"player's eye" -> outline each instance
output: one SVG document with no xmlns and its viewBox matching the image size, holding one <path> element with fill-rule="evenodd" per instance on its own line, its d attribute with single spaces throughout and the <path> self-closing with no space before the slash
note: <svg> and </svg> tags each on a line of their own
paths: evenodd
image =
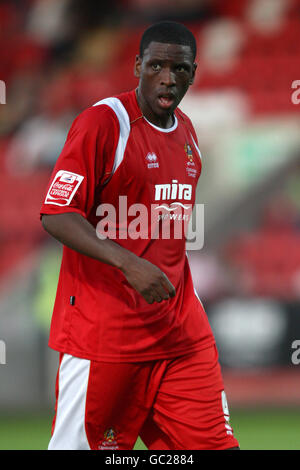
<svg viewBox="0 0 300 470">
<path fill-rule="evenodd" d="M 151 66 L 153 70 L 157 72 L 158 70 L 159 72 L 161 68 L 160 64 L 156 63 L 153 63 L 155 64 L 151 64 L 153 65 Z"/>
<path fill-rule="evenodd" d="M 178 73 L 179 72 L 186 72 L 187 70 L 187 68 L 186 67 L 182 65 L 178 65 L 176 69 Z"/>
</svg>

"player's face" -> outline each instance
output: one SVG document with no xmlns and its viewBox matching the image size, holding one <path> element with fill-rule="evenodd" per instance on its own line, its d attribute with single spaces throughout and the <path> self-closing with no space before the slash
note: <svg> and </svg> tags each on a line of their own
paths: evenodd
<svg viewBox="0 0 300 470">
<path fill-rule="evenodd" d="M 153 123 L 162 127 L 169 127 L 173 121 L 172 114 L 186 93 L 189 87 L 193 82 L 196 68 L 196 64 L 193 63 L 193 58 L 191 50 L 189 46 L 151 42 L 145 51 L 143 57 L 137 56 L 135 66 L 135 75 L 139 78 L 138 95 L 138 101 L 142 111 L 146 118 Z"/>
</svg>

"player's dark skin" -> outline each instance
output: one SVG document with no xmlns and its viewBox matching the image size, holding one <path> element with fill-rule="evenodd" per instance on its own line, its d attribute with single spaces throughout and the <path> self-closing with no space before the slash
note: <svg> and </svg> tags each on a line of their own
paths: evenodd
<svg viewBox="0 0 300 470">
<path fill-rule="evenodd" d="M 125 249 L 110 239 L 101 240 L 97 237 L 95 228 L 83 217 L 77 213 L 64 213 L 66 214 L 43 215 L 42 222 L 44 229 L 62 243 L 72 249 L 85 255 L 120 269 L 131 286 L 150 304 L 164 301 L 176 295 L 175 289 L 165 274 L 156 266 L 144 259 Z M 138 103 L 144 116 L 152 123 L 163 128 L 173 127 L 173 112 L 178 105 L 193 82 L 196 66 L 193 61 L 193 56 L 189 46 L 151 42 L 144 52 L 143 57 L 137 56 L 135 63 L 135 74 L 139 79 L 137 94 Z"/>
<path fill-rule="evenodd" d="M 101 240 L 97 237 L 95 228 L 83 217 L 78 212 L 53 215 L 42 215 L 43 228 L 63 244 L 85 255 L 120 269 L 131 286 L 150 304 L 154 302 L 160 302 L 176 295 L 175 288 L 163 272 L 156 266 L 144 259 L 137 256 L 109 239 Z M 140 79 L 137 91 L 137 99 L 141 110 L 146 119 L 155 125 L 162 128 L 170 128 L 174 123 L 173 113 L 194 80 L 196 65 L 193 61 L 193 56 L 189 46 L 151 42 L 149 46 L 144 52 L 143 57 L 136 56 L 134 74 Z M 238 446 L 227 450 L 239 450 Z"/>
<path fill-rule="evenodd" d="M 194 80 L 196 65 L 193 60 L 192 52 L 189 46 L 151 42 L 148 47 L 144 52 L 143 57 L 136 56 L 135 71 L 135 76 L 139 78 L 139 83 L 137 91 L 137 99 L 144 116 L 151 122 L 159 127 L 166 128 L 172 127 L 174 120 L 173 115 L 174 111 L 181 101 Z"/>
</svg>

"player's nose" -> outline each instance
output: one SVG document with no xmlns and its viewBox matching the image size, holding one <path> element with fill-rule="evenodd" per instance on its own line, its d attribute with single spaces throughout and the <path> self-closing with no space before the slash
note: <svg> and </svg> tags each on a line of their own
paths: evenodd
<svg viewBox="0 0 300 470">
<path fill-rule="evenodd" d="M 161 71 L 161 85 L 170 86 L 175 85 L 176 81 L 175 79 L 175 75 L 172 71 L 170 67 L 164 67 Z"/>
</svg>

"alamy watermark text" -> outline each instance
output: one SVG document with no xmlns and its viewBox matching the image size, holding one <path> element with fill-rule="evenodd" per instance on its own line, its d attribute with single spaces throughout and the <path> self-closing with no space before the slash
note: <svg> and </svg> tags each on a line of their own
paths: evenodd
<svg viewBox="0 0 300 470">
<path fill-rule="evenodd" d="M 6 104 L 6 86 L 4 81 L 0 80 L 0 104 Z"/>
<path fill-rule="evenodd" d="M 0 340 L 0 365 L 2 365 L 6 364 L 6 345 L 4 341 L 2 340 Z"/>
<path fill-rule="evenodd" d="M 292 354 L 291 359 L 292 363 L 295 365 L 299 365 L 300 363 L 300 340 L 294 340 L 291 346 L 292 349 L 295 350 Z"/>
<path fill-rule="evenodd" d="M 291 87 L 296 90 L 292 93 L 291 99 L 292 103 L 296 105 L 300 104 L 300 80 L 294 80 L 292 83 Z"/>
</svg>

